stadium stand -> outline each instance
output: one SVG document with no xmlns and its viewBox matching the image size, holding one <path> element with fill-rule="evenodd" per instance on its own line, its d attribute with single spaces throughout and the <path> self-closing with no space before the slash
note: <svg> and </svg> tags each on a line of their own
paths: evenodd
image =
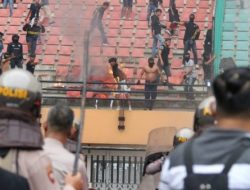
<svg viewBox="0 0 250 190">
<path fill-rule="evenodd" d="M 118 1 L 111 1 L 111 6 L 105 15 L 104 20 L 107 35 L 109 39 L 110 46 L 106 47 L 102 47 L 96 42 L 97 47 L 91 47 L 91 56 L 97 57 L 99 56 L 104 57 L 117 56 L 121 58 L 121 62 L 125 63 L 123 67 L 133 67 L 140 68 L 140 59 L 149 55 L 152 44 L 150 29 L 148 28 L 146 19 L 147 5 L 146 1 L 138 0 L 133 9 L 133 20 L 120 20 L 120 11 L 121 3 Z M 94 8 L 103 2 L 99 0 L 84 0 L 86 1 L 77 0 L 77 4 L 82 6 L 76 7 L 76 1 L 59 1 L 53 0 L 49 3 L 54 14 L 56 23 L 54 25 L 46 26 L 46 34 L 42 35 L 43 40 L 42 44 L 38 45 L 38 57 L 41 64 L 37 69 L 37 74 L 44 66 L 53 64 L 56 71 L 60 65 L 71 67 L 76 63 L 75 48 L 76 42 L 63 31 L 62 22 L 66 27 L 70 26 L 67 21 L 60 18 L 70 18 L 67 12 L 74 11 L 74 7 L 81 11 L 76 11 L 83 13 L 78 17 L 85 26 L 89 23 Z M 180 13 L 182 21 L 188 20 L 188 15 L 192 12 L 196 13 L 196 20 L 202 30 L 202 34 L 197 44 L 200 58 L 203 47 L 203 40 L 207 29 L 211 26 L 214 1 L 210 0 L 187 1 L 181 0 L 175 0 Z M 26 0 L 19 4 L 14 11 L 13 17 L 9 19 L 9 13 L 7 9 L 0 9 L 0 15 L 1 19 L 0 24 L 0 30 L 6 34 L 5 39 L 5 49 L 10 39 L 10 35 L 16 33 L 21 34 L 21 42 L 25 44 L 25 34 L 21 29 L 28 11 L 28 7 L 31 1 Z M 183 38 L 184 28 L 180 26 L 179 36 L 173 39 L 172 47 L 174 56 L 171 56 L 173 68 L 175 68 L 179 65 L 179 61 L 175 62 L 181 53 L 183 46 L 182 40 Z M 241 56 L 247 48 L 246 44 L 240 41 L 235 45 L 235 49 L 240 51 L 235 52 L 235 57 L 240 57 L 243 65 L 245 60 L 242 60 L 245 56 Z M 224 35 L 226 40 L 227 35 L 231 33 L 231 29 L 235 28 L 244 33 L 244 20 L 235 27 L 230 27 L 230 23 L 225 21 L 225 28 Z M 233 16 L 240 10 L 231 9 L 233 1 L 227 4 L 227 17 Z M 163 22 L 169 26 L 167 13 L 169 1 L 164 1 L 164 9 Z M 235 38 L 241 38 L 245 35 L 235 35 Z M 243 11 L 239 16 L 239 18 L 245 17 Z M 98 41 L 98 33 L 93 40 Z M 225 49 L 225 55 L 229 51 L 233 49 Z M 128 78 L 137 78 L 133 74 Z M 233 35 L 229 38 L 234 41 Z M 68 6 L 74 4 L 73 7 Z M 229 17 L 228 21 L 232 21 Z M 24 52 L 27 53 L 27 48 Z"/>
<path fill-rule="evenodd" d="M 72 81 L 79 81 L 81 74 L 83 58 L 83 34 L 85 29 L 89 27 L 93 12 L 95 8 L 103 3 L 103 0 L 74 0 L 68 1 L 50 0 L 50 7 L 54 15 L 55 24 L 50 25 L 45 22 L 46 32 L 41 36 L 42 42 L 38 44 L 36 58 L 39 63 L 36 67 L 35 75 L 41 80 Z M 132 20 L 126 20 L 120 19 L 122 1 L 111 0 L 109 9 L 105 12 L 103 20 L 104 28 L 108 38 L 109 46 L 101 46 L 100 33 L 96 29 L 92 36 L 90 47 L 90 65 L 107 64 L 107 59 L 112 56 L 117 56 L 123 68 L 131 82 L 136 82 L 142 67 L 147 63 L 147 58 L 151 56 L 152 40 L 151 30 L 149 27 L 146 19 L 148 2 L 144 0 L 137 0 L 133 7 Z M 199 26 L 201 30 L 200 38 L 197 42 L 197 47 L 199 62 L 201 62 L 203 50 L 203 43 L 207 29 L 211 28 L 212 24 L 214 8 L 214 0 L 198 0 L 194 1 L 176 0 L 177 9 L 179 10 L 181 21 L 188 21 L 189 13 L 195 13 L 196 17 L 196 22 Z M 7 45 L 11 40 L 11 35 L 17 32 L 20 36 L 20 40 L 24 47 L 24 54 L 25 64 L 28 59 L 27 52 L 27 47 L 25 37 L 25 32 L 22 31 L 22 27 L 25 23 L 25 18 L 28 13 L 31 0 L 24 0 L 18 4 L 14 12 L 13 17 L 9 17 L 9 10 L 5 9 L 0 9 L 0 30 L 5 34 L 4 39 L 5 48 L 4 52 L 6 51 Z M 170 59 L 172 75 L 169 79 L 169 82 L 176 85 L 182 84 L 184 76 L 182 62 L 183 47 L 184 27 L 180 26 L 178 30 L 178 36 L 172 36 Z M 161 21 L 169 27 L 170 23 L 168 20 L 168 10 L 169 0 L 164 0 L 163 5 L 164 9 Z M 245 48 L 245 44 L 239 42 L 237 45 L 240 50 L 235 56 L 240 56 L 244 52 L 242 48 Z M 143 89 L 143 86 L 134 86 L 134 90 Z"/>
<path fill-rule="evenodd" d="M 222 41 L 222 47 L 221 58 L 223 58 L 232 57 L 235 61 L 238 67 L 239 66 L 249 66 L 249 46 L 250 42 L 249 35 L 250 28 L 249 23 L 249 9 L 245 9 L 244 7 L 241 7 L 240 1 L 232 0 L 230 1 L 226 1 L 225 7 L 224 18 L 223 26 Z"/>
</svg>

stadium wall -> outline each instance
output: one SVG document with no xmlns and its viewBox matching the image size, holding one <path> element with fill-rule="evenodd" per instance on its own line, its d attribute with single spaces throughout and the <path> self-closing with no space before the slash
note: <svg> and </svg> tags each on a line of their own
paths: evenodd
<svg viewBox="0 0 250 190">
<path fill-rule="evenodd" d="M 113 110 L 102 110 L 86 109 L 86 118 L 84 131 L 83 138 L 83 143 L 88 144 L 115 145 L 147 145 L 147 140 L 148 134 L 152 129 L 160 127 L 164 127 L 173 126 L 177 128 L 177 129 L 185 127 L 192 127 L 193 121 L 193 117 L 194 113 L 191 111 L 179 111 L 169 110 L 145 111 L 141 110 L 125 111 L 125 130 L 118 130 L 118 121 L 119 111 Z M 42 109 L 42 116 L 41 123 L 45 122 L 49 108 L 46 107 Z M 73 108 L 76 118 L 79 118 L 80 112 L 80 108 Z"/>
</svg>

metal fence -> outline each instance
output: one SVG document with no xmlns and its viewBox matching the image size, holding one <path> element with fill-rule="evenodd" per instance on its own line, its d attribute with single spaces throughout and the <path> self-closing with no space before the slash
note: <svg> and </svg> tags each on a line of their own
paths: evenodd
<svg viewBox="0 0 250 190">
<path fill-rule="evenodd" d="M 209 96 L 210 90 L 210 86 L 204 85 L 193 85 L 193 91 L 191 92 L 184 90 L 188 85 L 169 85 L 158 83 L 157 98 L 155 101 L 155 108 L 193 108 L 197 106 L 200 102 L 200 101 Z M 87 98 L 87 106 L 92 107 L 97 107 L 97 101 L 98 103 L 98 108 L 103 107 L 110 107 L 110 103 L 112 100 L 116 104 L 117 101 L 123 101 L 124 99 L 119 98 L 118 94 L 125 93 L 130 94 L 128 99 L 132 104 L 132 108 L 143 108 L 145 100 L 144 97 L 145 90 L 144 89 L 144 84 L 127 83 L 126 85 L 130 85 L 131 89 L 130 91 L 121 90 L 117 90 L 111 89 L 106 86 L 111 85 L 117 85 L 117 83 L 89 82 L 86 91 L 94 94 L 95 95 Z M 49 105 L 54 104 L 58 101 L 64 101 L 73 106 L 78 106 L 80 102 L 81 96 L 82 86 L 79 82 L 45 81 L 41 81 L 43 86 L 43 105 Z M 67 92 L 78 92 L 78 96 L 72 97 L 68 96 Z M 108 95 L 105 97 L 99 96 L 97 95 L 103 94 Z M 190 94 L 195 98 L 187 98 Z"/>
<path fill-rule="evenodd" d="M 100 151 L 96 153 L 85 153 L 85 160 L 89 179 L 90 187 L 94 188 L 97 190 L 136 190 L 140 183 L 143 170 L 144 162 L 144 151 L 124 151 L 119 150 L 115 151 L 105 150 L 107 151 Z"/>
</svg>

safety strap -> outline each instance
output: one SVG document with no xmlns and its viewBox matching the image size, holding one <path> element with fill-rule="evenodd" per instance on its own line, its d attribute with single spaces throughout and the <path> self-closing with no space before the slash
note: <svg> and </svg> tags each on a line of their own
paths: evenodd
<svg viewBox="0 0 250 190">
<path fill-rule="evenodd" d="M 226 163 L 224 169 L 223 168 L 222 174 L 227 174 L 230 170 L 232 166 L 241 156 L 244 152 L 245 150 L 249 148 L 249 146 L 246 146 L 243 142 L 238 149 L 237 147 L 232 153 L 231 156 L 227 162 Z M 184 154 L 185 163 L 187 174 L 193 174 L 193 167 L 192 169 L 193 163 L 193 153 L 192 149 L 194 140 L 187 142 L 187 146 L 185 150 L 185 156 Z"/>
</svg>

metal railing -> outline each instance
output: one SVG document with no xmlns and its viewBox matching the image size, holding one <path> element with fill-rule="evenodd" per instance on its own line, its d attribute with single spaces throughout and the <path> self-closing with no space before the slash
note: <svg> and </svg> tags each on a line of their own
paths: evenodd
<svg viewBox="0 0 250 190">
<path fill-rule="evenodd" d="M 85 154 L 84 152 L 86 166 L 89 179 L 89 186 L 98 190 L 107 190 L 105 189 L 114 190 L 120 189 L 127 190 L 136 190 L 140 183 L 142 175 L 144 164 L 144 150 L 130 150 L 132 151 L 117 148 L 112 150 L 101 150 L 93 152 L 92 153 L 93 149 L 89 149 Z"/>
<path fill-rule="evenodd" d="M 145 92 L 144 87 L 145 83 L 138 84 L 136 83 L 129 83 L 119 84 L 120 86 L 125 85 L 130 86 L 131 90 L 121 90 L 121 88 L 117 88 L 118 84 L 116 83 L 90 82 L 88 82 L 87 88 L 87 92 L 91 92 L 92 96 L 87 96 L 87 106 L 92 107 L 96 105 L 96 101 L 98 101 L 99 107 L 105 107 L 109 106 L 110 101 L 123 101 L 125 100 L 118 95 L 121 94 L 129 94 L 128 100 L 135 106 L 132 107 L 140 108 L 144 108 L 145 97 L 144 99 Z M 177 85 L 158 83 L 158 91 L 146 91 L 149 92 L 157 92 L 157 99 L 155 100 L 156 104 L 155 108 L 166 108 L 165 104 L 168 105 L 175 104 L 169 107 L 185 108 L 185 105 L 177 105 L 184 103 L 195 106 L 203 99 L 209 95 L 210 91 L 210 87 L 206 85 L 193 85 L 192 87 L 195 91 L 189 91 L 186 89 L 192 86 L 188 85 Z M 81 82 L 57 81 L 41 81 L 43 88 L 42 87 L 43 95 L 43 103 L 46 105 L 54 104 L 56 101 L 60 101 L 62 100 L 66 101 L 70 104 L 77 105 L 81 98 L 81 92 L 83 87 Z M 72 93 L 79 93 L 75 96 L 71 96 L 67 94 L 68 92 Z M 98 96 L 100 95 L 105 95 L 105 97 Z M 190 99 L 190 96 L 195 97 Z M 108 87 L 112 85 L 112 88 Z"/>
</svg>

